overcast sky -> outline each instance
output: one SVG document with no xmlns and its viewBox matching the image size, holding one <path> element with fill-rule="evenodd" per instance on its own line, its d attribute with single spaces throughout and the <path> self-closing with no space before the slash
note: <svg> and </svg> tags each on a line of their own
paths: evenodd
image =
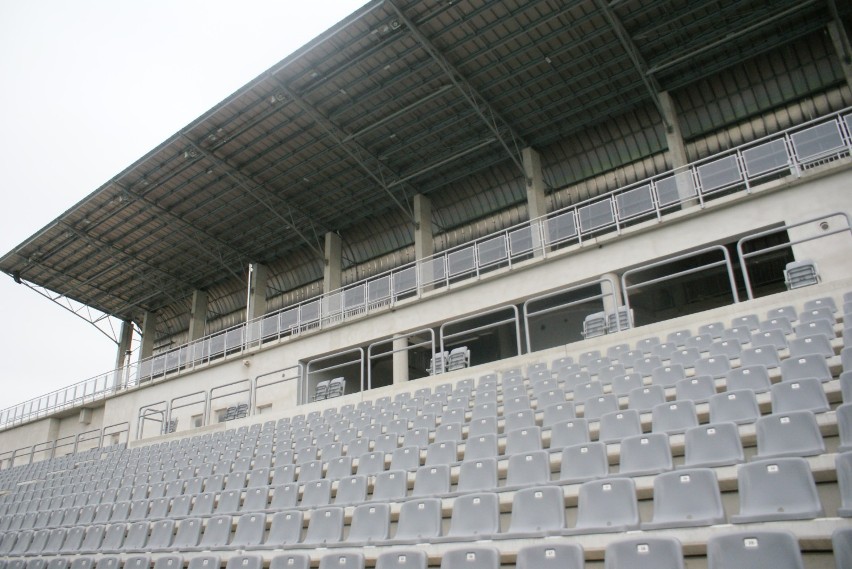
<svg viewBox="0 0 852 569">
<path fill-rule="evenodd" d="M 362 6 L 366 0 L 240 0 L 0 0 L 0 255 L 5 254 L 133 162 L 259 74 Z M 0 409 L 112 369 L 117 346 L 87 323 L 0 273 L 0 377 L 3 392 Z"/>
</svg>

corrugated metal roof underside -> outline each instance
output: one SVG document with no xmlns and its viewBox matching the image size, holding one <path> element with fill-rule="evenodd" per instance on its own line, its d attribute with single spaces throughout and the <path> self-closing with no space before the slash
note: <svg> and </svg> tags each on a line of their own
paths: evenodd
<svg viewBox="0 0 852 569">
<path fill-rule="evenodd" d="M 345 277 L 348 283 L 413 259 L 412 197 L 418 192 L 431 197 L 438 249 L 526 220 L 525 185 L 518 163 L 520 147 L 533 146 L 541 153 L 553 209 L 669 168 L 664 129 L 653 92 L 664 89 L 674 98 L 690 159 L 784 128 L 793 120 L 852 105 L 836 53 L 824 29 L 833 16 L 824 1 L 696 0 L 639 1 L 475 0 L 441 4 L 403 0 L 376 1 L 366 6 L 253 81 L 157 147 L 0 260 L 0 269 L 123 319 L 140 321 L 145 311 L 158 311 L 159 336 L 180 338 L 187 328 L 192 290 L 209 291 L 208 332 L 238 322 L 245 304 L 245 272 L 249 261 L 268 265 L 271 310 L 320 291 L 323 235 L 330 230 L 342 235 Z M 852 7 L 837 5 L 847 31 Z"/>
</svg>

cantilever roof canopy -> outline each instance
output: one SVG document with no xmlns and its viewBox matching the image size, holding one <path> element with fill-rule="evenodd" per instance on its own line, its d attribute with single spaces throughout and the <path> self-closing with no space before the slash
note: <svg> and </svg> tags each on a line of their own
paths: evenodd
<svg viewBox="0 0 852 569">
<path fill-rule="evenodd" d="M 453 183 L 499 165 L 522 177 L 520 148 L 542 147 L 644 104 L 659 108 L 656 92 L 678 88 L 823 29 L 830 20 L 848 16 L 848 4 L 839 16 L 833 1 L 691 0 L 463 0 L 459 1 L 375 0 L 260 76 L 157 147 L 0 259 L 0 270 L 122 319 L 140 321 L 143 313 L 186 302 L 193 290 L 223 286 L 242 288 L 248 262 L 273 263 L 297 252 L 321 257 L 324 232 L 340 232 L 390 214 L 412 219 L 412 195 L 452 191 Z M 410 245 L 411 234 L 395 233 L 393 247 Z"/>
</svg>

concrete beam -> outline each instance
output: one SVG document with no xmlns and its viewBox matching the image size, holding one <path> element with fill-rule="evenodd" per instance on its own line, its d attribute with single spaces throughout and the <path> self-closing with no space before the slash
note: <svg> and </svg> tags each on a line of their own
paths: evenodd
<svg viewBox="0 0 852 569">
<path fill-rule="evenodd" d="M 407 347 L 409 343 L 407 337 L 398 337 L 393 339 L 393 350 L 395 350 L 392 357 L 393 365 L 393 384 L 403 384 L 409 381 L 409 364 Z"/>
<path fill-rule="evenodd" d="M 156 330 L 156 322 L 157 318 L 156 313 L 147 311 L 145 311 L 142 327 L 142 334 L 139 355 L 139 360 L 142 360 L 152 356 Z"/>
<path fill-rule="evenodd" d="M 206 318 L 208 303 L 208 295 L 206 291 L 196 289 L 193 291 L 188 336 L 188 341 L 193 341 L 203 337 L 206 323 Z"/>
<path fill-rule="evenodd" d="M 680 168 L 688 164 L 683 138 L 672 99 L 668 92 L 659 92 L 659 98 L 663 113 L 663 117 L 665 125 L 666 140 L 673 168 Z"/>
<path fill-rule="evenodd" d="M 326 293 L 339 289 L 342 285 L 342 242 L 339 235 L 332 232 L 325 233 L 324 256 L 324 267 L 323 290 Z"/>
</svg>

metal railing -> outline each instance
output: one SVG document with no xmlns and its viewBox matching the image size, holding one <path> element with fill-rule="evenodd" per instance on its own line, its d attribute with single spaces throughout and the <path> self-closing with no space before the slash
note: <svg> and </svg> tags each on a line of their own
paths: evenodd
<svg viewBox="0 0 852 569">
<path fill-rule="evenodd" d="M 239 354 L 269 342 L 334 325 L 389 307 L 402 300 L 464 280 L 476 279 L 497 267 L 508 267 L 532 257 L 545 257 L 553 250 L 569 246 L 582 246 L 587 240 L 611 233 L 619 234 L 629 225 L 650 220 L 663 221 L 663 214 L 685 207 L 703 207 L 706 201 L 732 193 L 749 193 L 755 185 L 788 175 L 799 176 L 806 169 L 852 155 L 852 109 L 848 108 L 694 162 L 685 167 L 659 174 L 441 252 L 422 260 L 410 263 L 227 329 L 128 366 L 7 408 L 0 411 L 0 429 L 35 419 L 65 408 L 104 398 L 116 392 L 201 366 L 233 354 Z M 87 396 L 77 396 L 76 390 L 93 382 L 103 382 L 101 387 L 92 386 Z"/>
</svg>

